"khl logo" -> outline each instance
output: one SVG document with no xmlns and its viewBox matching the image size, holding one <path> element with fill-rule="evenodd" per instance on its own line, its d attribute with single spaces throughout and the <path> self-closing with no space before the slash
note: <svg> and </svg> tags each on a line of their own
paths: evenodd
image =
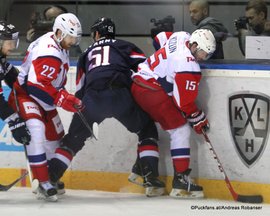
<svg viewBox="0 0 270 216">
<path fill-rule="evenodd" d="M 249 167 L 255 163 L 261 156 L 265 148 L 267 141 L 268 136 L 269 114 L 269 104 L 270 98 L 267 96 L 260 93 L 240 92 L 229 97 L 229 109 L 230 127 L 236 149 L 241 159 L 246 166 Z"/>
</svg>

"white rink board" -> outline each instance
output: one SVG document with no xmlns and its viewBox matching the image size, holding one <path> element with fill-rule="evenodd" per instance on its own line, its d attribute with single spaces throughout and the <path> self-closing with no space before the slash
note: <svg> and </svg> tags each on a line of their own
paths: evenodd
<svg viewBox="0 0 270 216">
<path fill-rule="evenodd" d="M 236 92 L 245 91 L 259 92 L 270 96 L 269 83 L 270 79 L 265 77 L 250 78 L 248 73 L 246 77 L 239 77 L 238 71 L 229 71 L 230 76 L 222 75 L 218 75 L 217 70 L 212 74 L 210 69 L 203 78 L 200 85 L 200 91 L 198 99 L 198 104 L 207 114 L 211 127 L 209 136 L 214 147 L 227 173 L 231 180 L 264 183 L 269 183 L 270 175 L 264 170 L 270 170 L 270 148 L 269 139 L 261 157 L 254 165 L 248 168 L 243 163 L 237 153 L 230 130 L 228 108 L 228 96 Z M 100 125 L 100 141 L 88 141 L 84 149 L 73 162 L 73 169 L 97 171 L 129 172 L 136 158 L 136 136 L 131 134 L 119 123 L 113 119 L 109 119 Z M 223 179 L 217 167 L 217 165 L 202 137 L 192 132 L 191 147 L 191 166 L 193 170 L 192 176 L 209 179 Z M 160 175 L 173 175 L 169 147 L 169 135 L 160 129 L 160 139 L 159 143 L 160 149 Z M 269 76 L 270 72 L 264 71 Z M 236 73 L 236 78 L 231 74 Z"/>
<path fill-rule="evenodd" d="M 269 78 L 241 77 L 242 78 L 208 76 L 203 78 L 200 87 L 201 91 L 198 100 L 201 107 L 206 107 L 205 111 L 207 114 L 211 127 L 211 131 L 209 136 L 220 159 L 225 169 L 231 180 L 244 181 L 248 181 L 264 183 L 269 183 L 269 174 L 265 171 L 270 169 L 270 143 L 269 139 L 260 159 L 249 168 L 244 165 L 239 156 L 235 147 L 232 135 L 230 130 L 228 100 L 229 96 L 238 92 L 245 92 L 243 91 L 255 92 L 267 95 L 270 95 L 269 82 Z M 209 178 L 209 176 L 215 178 L 217 173 L 213 168 L 213 163 L 208 164 L 210 160 L 208 159 L 207 165 L 204 161 L 206 152 L 204 148 L 199 148 L 199 153 L 201 150 L 203 154 L 199 154 L 198 161 L 200 161 L 199 176 Z"/>
<path fill-rule="evenodd" d="M 238 76 L 238 72 L 231 69 L 229 77 L 225 74 L 219 75 L 216 69 L 214 74 L 209 69 L 201 81 L 198 102 L 199 106 L 207 113 L 211 126 L 211 130 L 209 136 L 222 163 L 230 179 L 231 180 L 264 183 L 268 183 L 270 178 L 270 173 L 265 171 L 270 169 L 270 148 L 269 139 L 261 157 L 254 165 L 249 168 L 242 162 L 235 148 L 230 130 L 228 112 L 228 96 L 236 92 L 243 91 L 259 92 L 270 96 L 270 91 L 269 84 L 270 78 L 262 77 L 258 77 L 254 78 Z M 120 123 L 113 119 L 107 119 L 99 126 L 99 141 L 91 140 L 87 142 L 83 150 L 77 154 L 70 169 L 84 171 L 95 171 L 114 172 L 129 173 L 136 158 L 136 152 L 137 140 L 136 135 L 129 133 Z M 210 179 L 224 179 L 217 168 L 216 162 L 212 157 L 202 137 L 193 133 L 191 143 L 192 147 L 191 152 L 191 159 L 192 177 L 196 177 Z M 169 137 L 166 132 L 160 131 L 160 175 L 173 175 L 169 146 Z M 14 168 L 24 168 L 25 161 L 23 152 L 12 152 L 0 151 L 0 158 L 8 158 L 0 161 L 0 167 Z M 74 93 L 75 89 L 75 67 L 72 67 L 68 77 L 67 90 Z M 65 129 L 67 130 L 72 116 L 71 114 L 59 109 Z M 264 71 L 269 75 L 270 71 Z M 236 73 L 235 77 L 232 75 Z"/>
</svg>

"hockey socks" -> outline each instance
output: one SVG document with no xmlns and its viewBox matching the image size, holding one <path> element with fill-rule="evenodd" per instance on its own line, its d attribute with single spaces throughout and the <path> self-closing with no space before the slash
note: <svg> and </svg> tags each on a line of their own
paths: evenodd
<svg viewBox="0 0 270 216">
<path fill-rule="evenodd" d="M 177 173 L 181 173 L 187 170 L 189 167 L 190 162 L 190 158 L 173 158 L 172 161 L 173 161 L 173 165 L 174 169 Z"/>
<path fill-rule="evenodd" d="M 46 156 L 46 154 L 44 153 L 40 154 L 34 155 L 28 155 L 29 162 L 33 176 L 33 179 L 37 179 L 40 182 L 45 182 L 49 180 L 48 166 Z"/>
<path fill-rule="evenodd" d="M 147 197 L 158 196 L 163 195 L 165 191 L 165 184 L 161 181 L 158 178 L 159 174 L 158 169 L 158 165 L 159 155 L 157 143 L 150 140 L 143 140 L 138 146 L 138 156 L 134 165 L 132 169 L 132 173 L 130 175 L 128 179 L 131 182 L 141 186 L 145 187 L 145 193 Z"/>
<path fill-rule="evenodd" d="M 73 158 L 72 154 L 66 149 L 62 148 L 57 148 L 55 153 L 55 158 L 52 158 L 49 162 L 49 171 L 50 179 L 53 183 L 57 183 L 69 166 Z"/>
</svg>

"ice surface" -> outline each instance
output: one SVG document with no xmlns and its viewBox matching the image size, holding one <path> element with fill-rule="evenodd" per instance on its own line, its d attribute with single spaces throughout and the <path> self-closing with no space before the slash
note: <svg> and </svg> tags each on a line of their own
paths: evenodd
<svg viewBox="0 0 270 216">
<path fill-rule="evenodd" d="M 218 200 L 205 199 L 201 200 L 179 200 L 171 198 L 167 196 L 151 198 L 147 198 L 142 194 L 118 193 L 94 191 L 71 190 L 67 190 L 66 195 L 60 196 L 58 202 L 54 203 L 47 202 L 43 200 L 36 200 L 35 196 L 31 192 L 29 188 L 13 188 L 6 192 L 0 192 L 0 216 L 74 216 L 201 216 L 222 216 L 226 215 L 231 216 L 270 216 L 270 205 L 266 204 L 245 204 L 237 202 Z"/>
</svg>

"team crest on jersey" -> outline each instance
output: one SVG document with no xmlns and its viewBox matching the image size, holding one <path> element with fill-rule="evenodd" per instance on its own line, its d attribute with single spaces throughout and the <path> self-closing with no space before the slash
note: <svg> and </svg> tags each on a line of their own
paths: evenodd
<svg viewBox="0 0 270 216">
<path fill-rule="evenodd" d="M 269 105 L 270 97 L 260 93 L 246 92 L 239 92 L 234 94 L 229 97 L 229 111 L 230 127 L 236 149 L 240 157 L 243 162 L 247 167 L 251 167 L 254 163 L 258 161 L 262 154 L 266 146 L 268 136 L 269 118 Z"/>
</svg>

